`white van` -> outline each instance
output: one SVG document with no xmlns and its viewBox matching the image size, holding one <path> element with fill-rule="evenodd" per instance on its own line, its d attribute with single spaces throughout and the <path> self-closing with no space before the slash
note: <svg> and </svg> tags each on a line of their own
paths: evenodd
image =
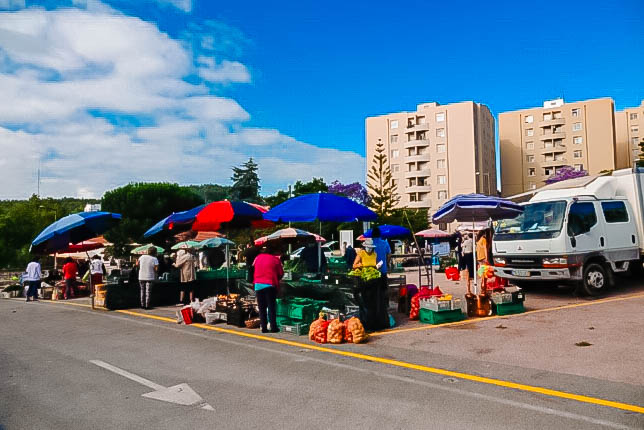
<svg viewBox="0 0 644 430">
<path fill-rule="evenodd" d="M 615 171 L 609 176 L 591 176 L 564 181 L 541 188 L 525 205 L 525 212 L 515 219 L 499 221 L 493 240 L 493 250 L 495 271 L 498 276 L 510 279 L 519 285 L 531 282 L 576 283 L 589 295 L 600 295 L 613 281 L 613 274 L 627 271 L 630 267 L 634 272 L 641 273 L 644 238 L 642 189 L 644 182 L 644 169 L 636 168 Z"/>
</svg>

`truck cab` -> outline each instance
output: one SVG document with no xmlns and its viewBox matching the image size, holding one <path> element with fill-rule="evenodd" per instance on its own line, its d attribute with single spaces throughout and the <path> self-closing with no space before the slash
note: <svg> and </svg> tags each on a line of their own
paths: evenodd
<svg viewBox="0 0 644 430">
<path fill-rule="evenodd" d="M 641 267 L 641 221 L 639 180 L 635 182 L 624 175 L 618 182 L 612 176 L 589 178 L 567 187 L 563 184 L 537 193 L 524 207 L 524 212 L 516 219 L 499 221 L 493 239 L 493 250 L 495 271 L 498 276 L 510 279 L 519 284 L 534 282 L 572 283 L 580 286 L 589 295 L 600 295 L 612 282 L 613 274 L 626 271 L 630 265 Z M 619 192 L 625 184 L 627 189 L 630 183 L 635 188 L 630 192 Z M 634 211 L 633 202 L 638 206 Z"/>
</svg>

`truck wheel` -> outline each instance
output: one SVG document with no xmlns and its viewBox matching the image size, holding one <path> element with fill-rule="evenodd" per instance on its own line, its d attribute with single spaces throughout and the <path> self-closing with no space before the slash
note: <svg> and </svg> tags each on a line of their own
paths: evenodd
<svg viewBox="0 0 644 430">
<path fill-rule="evenodd" d="M 591 296 L 597 296 L 605 292 L 609 285 L 609 280 L 606 271 L 602 265 L 597 263 L 591 263 L 584 267 L 582 284 L 585 292 Z"/>
</svg>

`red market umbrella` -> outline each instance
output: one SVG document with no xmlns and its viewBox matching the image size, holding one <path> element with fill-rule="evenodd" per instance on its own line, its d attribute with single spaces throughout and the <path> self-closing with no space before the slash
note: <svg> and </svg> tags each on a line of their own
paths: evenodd
<svg viewBox="0 0 644 430">
<path fill-rule="evenodd" d="M 222 229 L 237 228 L 263 228 L 273 226 L 272 222 L 263 219 L 263 214 L 267 210 L 261 206 L 240 201 L 231 201 L 225 200 L 211 203 L 203 207 L 196 215 L 192 227 L 192 231 L 217 231 Z"/>
<path fill-rule="evenodd" d="M 319 242 L 327 242 L 322 236 L 299 229 L 291 228 L 285 228 L 277 231 L 267 236 L 262 237 L 254 241 L 255 246 L 261 246 L 267 242 L 280 240 L 287 241 L 296 241 L 300 240 L 305 241 L 307 240 Z"/>
<path fill-rule="evenodd" d="M 88 241 L 84 241 L 86 242 L 82 242 L 75 244 L 71 244 L 65 249 L 58 253 L 68 253 L 85 252 L 105 247 L 105 244 L 94 242 Z"/>
</svg>

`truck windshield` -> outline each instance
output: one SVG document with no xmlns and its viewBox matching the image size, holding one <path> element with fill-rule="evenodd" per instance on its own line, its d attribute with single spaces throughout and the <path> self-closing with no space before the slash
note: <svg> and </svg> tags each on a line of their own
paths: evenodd
<svg viewBox="0 0 644 430">
<path fill-rule="evenodd" d="M 524 206 L 524 211 L 521 215 L 514 219 L 504 220 L 499 221 L 495 233 L 494 240 L 512 240 L 546 238 L 553 238 L 558 236 L 561 230 L 567 204 L 566 201 L 553 201 L 549 202 L 540 202 L 528 204 Z"/>
</svg>

